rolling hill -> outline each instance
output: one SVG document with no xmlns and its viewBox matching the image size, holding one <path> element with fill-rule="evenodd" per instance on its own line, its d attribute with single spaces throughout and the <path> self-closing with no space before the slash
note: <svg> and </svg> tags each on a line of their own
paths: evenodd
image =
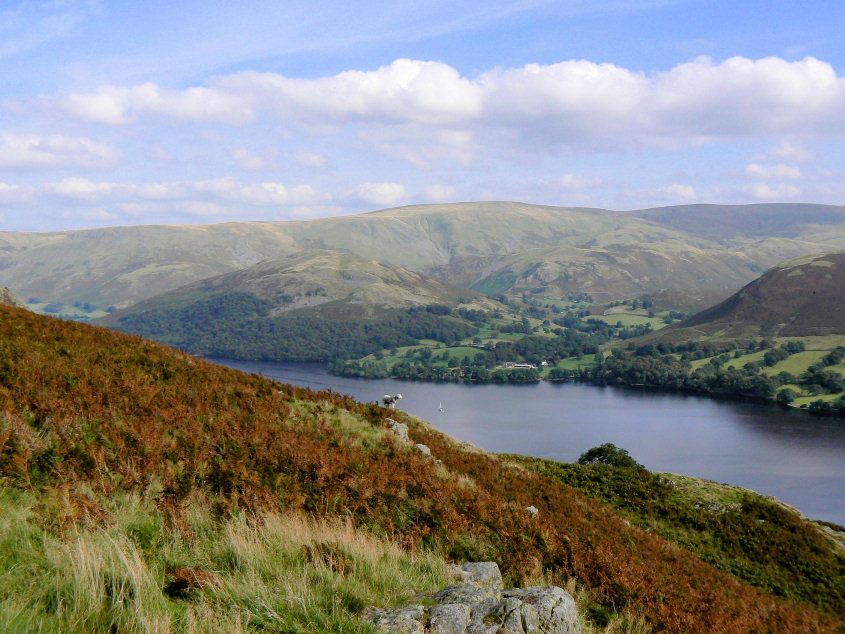
<svg viewBox="0 0 845 634">
<path fill-rule="evenodd" d="M 615 298 L 636 296 L 669 288 L 700 291 L 739 287 L 762 270 L 755 261 L 743 255 L 716 249 L 703 249 L 676 242 L 650 244 L 615 244 L 589 247 L 561 246 L 529 250 L 508 256 L 480 258 L 458 261 L 448 267 L 435 269 L 434 274 L 485 293 L 538 293 L 561 296 L 570 293 L 588 293 L 599 301 Z"/>
<path fill-rule="evenodd" d="M 475 283 L 484 278 L 491 261 L 546 247 L 595 247 L 652 245 L 658 251 L 669 245 L 668 252 L 699 249 L 729 258 L 741 258 L 764 269 L 782 260 L 812 252 L 845 248 L 845 225 L 842 208 L 810 205 L 694 206 L 628 212 L 535 205 L 511 202 L 469 202 L 463 203 L 411 206 L 356 215 L 307 221 L 230 223 L 198 226 L 142 226 L 45 233 L 0 232 L 0 284 L 15 288 L 23 297 L 36 297 L 46 302 L 86 302 L 104 309 L 110 306 L 124 307 L 199 280 L 245 268 L 267 259 L 318 249 L 340 250 L 421 273 L 442 271 L 445 279 Z M 713 268 L 713 283 L 725 288 L 735 286 L 739 269 L 734 266 L 725 279 Z M 757 228 L 746 235 L 751 220 L 739 220 L 754 217 Z M 461 275 L 449 271 L 450 266 L 458 263 Z M 788 230 L 777 228 L 789 217 Z M 742 283 L 754 278 L 750 272 Z"/>
<path fill-rule="evenodd" d="M 717 341 L 758 339 L 762 337 L 807 337 L 845 334 L 845 250 L 807 256 L 786 262 L 773 268 L 724 301 L 656 334 L 652 338 L 669 341 L 705 339 Z"/>
<path fill-rule="evenodd" d="M 604 621 L 617 612 L 616 631 L 727 632 L 776 631 L 833 632 L 842 621 L 800 600 L 788 600 L 743 583 L 682 548 L 625 520 L 619 513 L 567 486 L 558 476 L 537 473 L 448 438 L 421 421 L 330 392 L 311 392 L 211 364 L 156 344 L 100 328 L 38 316 L 20 309 L 0 306 L 0 502 L 4 511 L 0 516 L 0 624 L 5 630 L 192 631 L 198 622 L 219 631 L 371 631 L 360 619 L 366 605 L 398 603 L 412 582 L 417 592 L 447 578 L 444 556 L 454 561 L 494 559 L 511 583 L 579 584 L 587 611 Z M 809 575 L 821 575 L 817 592 L 835 598 L 826 569 L 839 565 L 830 543 L 812 524 L 745 497 L 740 512 L 748 514 L 739 539 L 793 546 L 806 553 Z M 388 414 L 409 425 L 411 442 L 426 444 L 438 462 L 402 441 L 389 428 Z M 524 510 L 531 504 L 540 510 L 536 518 Z"/>
<path fill-rule="evenodd" d="M 382 264 L 351 254 L 325 250 L 316 250 L 268 260 L 242 270 L 202 280 L 109 315 L 97 323 L 173 345 L 200 355 L 249 359 L 327 361 L 345 355 L 363 356 L 385 348 L 410 345 L 421 339 L 456 341 L 472 335 L 477 328 L 467 320 L 450 314 L 455 307 L 493 312 L 503 306 L 481 294 L 394 266 Z"/>
<path fill-rule="evenodd" d="M 267 316 L 274 317 L 290 312 L 335 318 L 372 318 L 387 310 L 404 309 L 435 304 L 454 305 L 459 299 L 467 303 L 473 300 L 492 307 L 493 302 L 479 294 L 403 268 L 366 259 L 354 254 L 325 250 L 314 250 L 277 258 L 271 258 L 241 270 L 204 279 L 141 303 L 107 318 L 103 323 L 114 324 L 124 316 L 150 310 L 168 310 L 184 308 L 194 303 L 234 293 L 245 293 L 267 302 Z"/>
</svg>

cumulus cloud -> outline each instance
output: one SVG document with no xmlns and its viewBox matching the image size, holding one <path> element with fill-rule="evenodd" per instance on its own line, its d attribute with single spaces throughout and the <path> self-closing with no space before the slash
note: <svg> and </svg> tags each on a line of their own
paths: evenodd
<svg viewBox="0 0 845 634">
<path fill-rule="evenodd" d="M 237 125 L 252 122 L 254 115 L 250 99 L 234 92 L 205 87 L 193 87 L 183 90 L 165 90 L 153 83 L 128 87 L 106 86 L 93 93 L 72 94 L 58 101 L 60 108 L 68 115 L 86 122 L 116 125 L 126 124 L 141 115 L 155 115 L 178 119 L 207 121 Z"/>
<path fill-rule="evenodd" d="M 791 184 L 780 184 L 775 187 L 770 186 L 767 182 L 756 182 L 743 189 L 749 194 L 755 198 L 768 200 L 775 199 L 780 199 L 793 198 L 801 194 L 801 190 L 797 187 Z"/>
<path fill-rule="evenodd" d="M 33 198 L 33 191 L 31 187 L 0 182 L 0 203 L 8 204 L 28 202 Z"/>
<path fill-rule="evenodd" d="M 452 186 L 446 186 L 438 184 L 434 184 L 426 188 L 424 194 L 426 199 L 433 202 L 441 202 L 454 200 L 456 189 Z"/>
<path fill-rule="evenodd" d="M 298 154 L 298 162 L 304 166 L 309 167 L 324 168 L 327 164 L 327 159 L 322 154 L 303 151 Z"/>
<path fill-rule="evenodd" d="M 758 179 L 797 179 L 801 177 L 801 171 L 799 167 L 782 164 L 768 165 L 752 163 L 746 166 L 745 171 L 748 176 Z"/>
<path fill-rule="evenodd" d="M 42 136 L 15 132 L 1 132 L 0 137 L 0 168 L 22 169 L 61 168 L 67 167 L 96 169 L 112 167 L 120 161 L 121 153 L 114 147 L 83 137 L 70 137 L 59 135 Z"/>
<path fill-rule="evenodd" d="M 481 88 L 476 82 L 460 76 L 457 70 L 445 64 L 436 62 L 399 59 L 374 71 L 349 70 L 331 77 L 312 79 L 289 78 L 279 74 L 248 71 L 215 80 L 215 87 L 237 94 L 249 94 L 266 108 L 315 123 L 360 121 L 397 122 L 413 122 L 434 125 L 455 123 L 478 117 L 482 110 Z"/>
<path fill-rule="evenodd" d="M 812 158 L 812 153 L 799 145 L 783 140 L 777 147 L 772 150 L 771 154 L 775 157 L 784 160 L 801 163 L 809 162 Z"/>
<path fill-rule="evenodd" d="M 264 159 L 250 152 L 245 148 L 237 148 L 233 154 L 233 158 L 238 165 L 240 169 L 247 171 L 257 171 L 266 169 L 267 163 Z"/>
<path fill-rule="evenodd" d="M 563 174 L 558 180 L 558 184 L 563 187 L 569 189 L 580 189 L 592 187 L 600 185 L 602 181 L 597 177 L 588 177 L 575 174 L 569 173 L 567 174 Z"/>
<path fill-rule="evenodd" d="M 698 196 L 694 187 L 682 184 L 674 184 L 662 187 L 656 189 L 656 193 L 661 197 L 668 200 L 680 202 L 691 202 L 696 200 Z"/>
<path fill-rule="evenodd" d="M 330 202 L 331 196 L 308 185 L 290 187 L 276 182 L 246 184 L 232 177 L 218 179 L 141 184 L 130 184 L 106 182 L 96 182 L 82 178 L 69 178 L 43 186 L 46 193 L 67 198 L 88 201 L 128 201 L 135 200 L 158 201 L 176 201 L 188 199 L 189 203 L 200 202 L 235 203 L 264 206 L 295 204 L 320 204 Z"/>
<path fill-rule="evenodd" d="M 328 77 L 308 79 L 248 71 L 211 79 L 207 85 L 169 91 L 151 83 L 129 87 L 108 86 L 91 93 L 71 95 L 60 100 L 64 112 L 79 119 L 120 126 L 142 115 L 246 125 L 262 116 L 307 125 L 312 131 L 329 132 L 356 125 L 377 130 L 390 138 L 382 140 L 385 151 L 409 153 L 414 143 L 401 140 L 404 135 L 445 146 L 497 140 L 515 147 L 552 148 L 560 145 L 613 149 L 646 144 L 661 146 L 709 139 L 774 135 L 842 134 L 845 130 L 845 80 L 827 63 L 811 57 L 795 62 L 773 57 L 754 60 L 737 56 L 718 63 L 705 56 L 658 73 L 647 74 L 607 63 L 573 60 L 548 65 L 530 64 L 517 68 L 496 68 L 475 77 L 465 77 L 449 65 L 437 62 L 402 59 L 371 71 L 350 70 Z M 782 160 L 799 160 L 803 148 L 784 142 L 778 150 Z M 423 163 L 429 158 L 418 155 L 407 159 Z"/>
<path fill-rule="evenodd" d="M 409 193 L 403 184 L 392 182 L 366 182 L 358 185 L 351 193 L 351 198 L 362 201 L 369 204 L 387 207 L 396 205 L 409 197 Z"/>
</svg>

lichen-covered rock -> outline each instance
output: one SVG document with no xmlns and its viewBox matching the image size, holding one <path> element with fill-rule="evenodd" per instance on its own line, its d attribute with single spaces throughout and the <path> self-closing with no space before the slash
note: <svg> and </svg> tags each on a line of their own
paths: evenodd
<svg viewBox="0 0 845 634">
<path fill-rule="evenodd" d="M 396 609 L 383 610 L 372 608 L 364 614 L 365 618 L 371 622 L 381 631 L 396 634 L 424 634 L 425 630 L 422 621 L 425 615 L 424 606 L 415 604 Z"/>
<path fill-rule="evenodd" d="M 446 603 L 432 606 L 429 611 L 429 623 L 426 631 L 433 634 L 463 634 L 469 624 L 470 614 L 470 607 L 464 604 L 452 603 Z"/>
<path fill-rule="evenodd" d="M 428 446 L 421 443 L 416 443 L 415 447 L 418 451 L 424 455 L 429 457 L 432 455 L 431 452 L 430 448 Z"/>
<path fill-rule="evenodd" d="M 390 428 L 401 442 L 410 444 L 409 430 L 407 425 L 394 420 L 389 417 L 386 421 Z"/>
<path fill-rule="evenodd" d="M 497 563 L 493 562 L 466 562 L 461 567 L 462 571 L 468 574 L 466 581 L 470 583 L 474 583 L 482 587 L 498 589 L 503 588 L 503 580 Z"/>
<path fill-rule="evenodd" d="M 532 505 L 525 508 L 525 510 L 533 517 L 538 517 L 539 513 L 539 510 L 534 506 Z"/>
<path fill-rule="evenodd" d="M 488 598 L 495 597 L 496 593 L 493 589 L 482 587 L 473 583 L 467 583 L 449 586 L 432 595 L 432 599 L 438 603 L 449 603 L 471 605 L 478 603 Z"/>
<path fill-rule="evenodd" d="M 534 586 L 525 588 L 516 588 L 503 591 L 503 597 L 519 599 L 522 603 L 533 606 L 537 613 L 540 629 L 537 631 L 551 634 L 568 634 L 581 631 L 578 619 L 577 607 L 572 597 L 558 586 Z"/>
<path fill-rule="evenodd" d="M 441 589 L 429 597 L 435 604 L 427 609 L 420 604 L 394 610 L 372 610 L 365 616 L 383 632 L 415 632 L 441 634 L 581 634 L 575 602 L 568 593 L 556 586 L 538 586 L 503 590 L 501 574 L 495 562 L 471 562 L 452 570 L 464 582 Z"/>
</svg>

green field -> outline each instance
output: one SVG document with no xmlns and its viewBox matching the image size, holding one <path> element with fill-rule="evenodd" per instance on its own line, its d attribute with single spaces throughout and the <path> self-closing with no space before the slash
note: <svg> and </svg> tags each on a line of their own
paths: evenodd
<svg viewBox="0 0 845 634">
<path fill-rule="evenodd" d="M 824 351 L 808 350 L 806 351 L 793 354 L 782 361 L 771 367 L 764 368 L 763 372 L 771 376 L 775 376 L 781 372 L 787 372 L 797 375 L 805 371 L 811 365 L 820 361 L 829 351 L 823 350 Z"/>
<path fill-rule="evenodd" d="M 595 354 L 587 354 L 580 359 L 573 357 L 561 360 L 556 367 L 561 369 L 572 370 L 576 370 L 582 367 L 589 367 L 596 364 Z"/>
</svg>

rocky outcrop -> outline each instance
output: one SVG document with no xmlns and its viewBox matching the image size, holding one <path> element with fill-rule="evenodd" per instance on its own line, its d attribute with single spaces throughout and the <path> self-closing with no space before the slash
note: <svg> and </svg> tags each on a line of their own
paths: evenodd
<svg viewBox="0 0 845 634">
<path fill-rule="evenodd" d="M 455 568 L 454 573 L 463 582 L 445 588 L 432 595 L 416 596 L 418 602 L 401 608 L 383 610 L 371 607 L 364 616 L 382 632 L 416 634 L 580 634 L 580 625 L 575 603 L 571 596 L 559 587 L 549 586 L 503 589 L 502 578 L 497 564 L 493 562 L 471 562 Z"/>
<path fill-rule="evenodd" d="M 10 306 L 15 307 L 26 307 L 22 300 L 19 298 L 6 287 L 0 287 L 0 305 Z"/>
<path fill-rule="evenodd" d="M 398 439 L 405 444 L 410 444 L 411 440 L 410 440 L 408 427 L 406 424 L 398 422 L 390 418 L 386 418 L 386 422 L 391 430 L 395 433 Z"/>
</svg>

